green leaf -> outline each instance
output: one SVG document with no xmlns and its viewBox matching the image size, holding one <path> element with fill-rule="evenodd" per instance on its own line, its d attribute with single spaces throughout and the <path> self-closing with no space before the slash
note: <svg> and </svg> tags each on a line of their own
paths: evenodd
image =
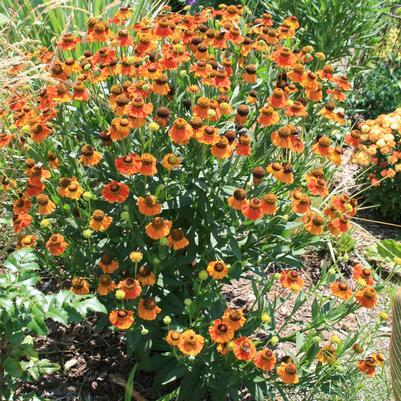
<svg viewBox="0 0 401 401">
<path fill-rule="evenodd" d="M 134 388 L 133 389 L 134 384 L 134 380 L 137 367 L 137 364 L 135 364 L 132 369 L 128 378 L 126 385 L 125 392 L 124 401 L 131 401 Z"/>
</svg>

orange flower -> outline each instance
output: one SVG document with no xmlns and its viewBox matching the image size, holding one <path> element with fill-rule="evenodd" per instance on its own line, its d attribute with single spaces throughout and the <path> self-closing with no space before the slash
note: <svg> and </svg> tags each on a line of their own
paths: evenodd
<svg viewBox="0 0 401 401">
<path fill-rule="evenodd" d="M 121 203 L 125 202 L 129 194 L 129 189 L 127 185 L 123 183 L 117 181 L 113 181 L 106 185 L 105 185 L 102 191 L 102 196 L 104 199 L 110 203 Z"/>
<path fill-rule="evenodd" d="M 173 330 L 169 330 L 167 335 L 165 339 L 168 344 L 173 347 L 177 347 L 179 345 L 181 337 L 181 333 L 177 331 Z"/>
<path fill-rule="evenodd" d="M 228 203 L 230 207 L 237 210 L 241 210 L 242 206 L 247 203 L 245 190 L 241 189 L 236 189 L 233 194 L 233 195 L 228 198 Z"/>
<path fill-rule="evenodd" d="M 272 61 L 274 61 L 278 66 L 286 68 L 291 68 L 295 66 L 297 59 L 297 57 L 293 54 L 289 48 L 284 47 L 278 49 L 274 51 L 270 57 Z"/>
<path fill-rule="evenodd" d="M 13 203 L 13 211 L 15 214 L 22 213 L 29 213 L 30 210 L 32 206 L 32 202 L 28 199 L 20 198 Z"/>
<path fill-rule="evenodd" d="M 110 136 L 113 141 L 118 141 L 128 137 L 129 133 L 132 128 L 132 126 L 129 119 L 123 118 L 116 118 L 111 121 L 111 124 L 109 130 L 109 134 Z"/>
<path fill-rule="evenodd" d="M 258 123 L 262 126 L 265 127 L 269 127 L 278 123 L 280 119 L 280 114 L 279 114 L 275 111 L 273 107 L 269 106 L 263 106 L 259 111 Z"/>
<path fill-rule="evenodd" d="M 115 289 L 115 284 L 112 278 L 109 274 L 104 274 L 99 277 L 99 281 L 97 291 L 98 292 L 100 296 L 105 296 L 107 295 Z"/>
<path fill-rule="evenodd" d="M 173 229 L 170 234 L 168 238 L 168 246 L 174 250 L 177 250 L 182 249 L 188 246 L 189 242 L 182 231 L 183 230 L 177 229 Z"/>
<path fill-rule="evenodd" d="M 264 371 L 269 371 L 273 369 L 276 363 L 276 358 L 272 350 L 266 348 L 257 352 L 256 357 L 255 355 L 254 363 L 256 367 Z"/>
<path fill-rule="evenodd" d="M 0 149 L 6 146 L 12 141 L 14 135 L 5 133 L 0 133 Z"/>
<path fill-rule="evenodd" d="M 323 218 L 319 215 L 313 212 L 306 213 L 303 219 L 304 223 L 304 229 L 314 235 L 319 235 L 323 233 L 324 223 L 324 222 Z"/>
<path fill-rule="evenodd" d="M 160 126 L 165 127 L 168 123 L 170 119 L 171 114 L 169 109 L 166 107 L 162 107 L 164 106 L 160 107 L 159 107 L 156 112 L 156 120 L 159 124 Z"/>
<path fill-rule="evenodd" d="M 149 321 L 154 320 L 155 320 L 157 316 L 161 311 L 161 310 L 157 305 L 154 299 L 152 298 L 144 298 L 139 300 L 138 307 L 138 315 L 141 319 Z"/>
<path fill-rule="evenodd" d="M 257 70 L 256 65 L 252 64 L 250 64 L 244 67 L 245 71 L 242 77 L 244 81 L 250 84 L 255 84 L 257 79 L 257 75 L 256 74 Z"/>
<path fill-rule="evenodd" d="M 135 299 L 140 295 L 142 290 L 140 285 L 138 281 L 131 278 L 126 278 L 118 283 L 117 288 L 123 291 L 124 291 L 125 295 L 124 299 L 130 300 Z"/>
<path fill-rule="evenodd" d="M 100 269 L 105 273 L 111 274 L 115 272 L 119 267 L 119 265 L 118 261 L 114 259 L 111 255 L 107 254 L 103 254 L 100 259 L 99 264 L 98 264 Z"/>
<path fill-rule="evenodd" d="M 295 292 L 301 291 L 304 286 L 304 281 L 300 276 L 298 272 L 294 270 L 283 270 L 280 275 L 280 281 L 284 287 L 289 289 Z"/>
<path fill-rule="evenodd" d="M 239 125 L 243 126 L 245 123 L 247 119 L 250 112 L 250 110 L 248 106 L 246 105 L 240 105 L 237 110 L 237 113 L 235 118 L 235 122 Z"/>
<path fill-rule="evenodd" d="M 156 281 L 156 277 L 149 266 L 145 265 L 141 266 L 140 266 L 137 272 L 137 277 L 136 277 L 139 283 L 143 286 L 152 286 L 154 285 Z"/>
<path fill-rule="evenodd" d="M 365 374 L 369 377 L 375 377 L 375 369 L 377 365 L 377 363 L 374 357 L 370 356 L 366 358 L 365 359 L 358 362 L 358 370 Z"/>
<path fill-rule="evenodd" d="M 248 135 L 244 134 L 241 134 L 238 139 L 236 146 L 236 154 L 240 156 L 249 156 L 251 153 L 251 149 L 250 142 L 251 144 L 251 139 Z M 225 137 L 229 140 L 229 138 Z"/>
<path fill-rule="evenodd" d="M 85 166 L 94 166 L 98 164 L 102 158 L 102 154 L 94 149 L 93 146 L 89 145 L 84 145 L 81 150 L 82 153 L 80 158 L 80 162 Z"/>
<path fill-rule="evenodd" d="M 199 354 L 202 350 L 204 345 L 204 338 L 200 335 L 196 334 L 193 330 L 187 330 L 181 333 L 180 339 L 178 345 L 179 350 L 186 355 L 191 355 L 195 356 Z"/>
<path fill-rule="evenodd" d="M 266 173 L 265 169 L 263 167 L 259 166 L 252 169 L 253 183 L 256 184 L 260 184 L 262 181 Z"/>
<path fill-rule="evenodd" d="M 112 325 L 121 330 L 126 330 L 130 328 L 134 322 L 134 318 L 133 311 L 128 310 L 124 309 L 119 309 L 121 310 L 115 310 L 109 313 L 109 319 Z"/>
<path fill-rule="evenodd" d="M 286 184 L 292 184 L 294 181 L 294 177 L 292 165 L 289 163 L 283 163 L 282 168 L 282 170 L 278 173 L 276 178 L 280 181 Z"/>
<path fill-rule="evenodd" d="M 83 83 L 81 82 L 79 82 L 74 84 L 73 89 L 74 89 L 72 98 L 75 100 L 82 101 L 88 101 L 89 99 L 89 95 Z"/>
<path fill-rule="evenodd" d="M 228 140 L 226 137 L 223 136 L 219 138 L 218 142 L 217 142 L 213 145 L 211 149 L 211 153 L 218 159 L 222 159 L 230 157 L 232 154 L 233 149 Z"/>
<path fill-rule="evenodd" d="M 169 235 L 171 228 L 172 224 L 171 221 L 165 220 L 164 219 L 160 217 L 156 217 L 146 226 L 145 230 L 147 235 L 151 238 L 155 240 L 158 240 Z"/>
<path fill-rule="evenodd" d="M 80 38 L 75 36 L 71 33 L 66 33 L 62 35 L 61 39 L 58 43 L 58 47 L 59 47 L 63 50 L 71 50 L 75 48 L 77 44 L 81 42 Z"/>
<path fill-rule="evenodd" d="M 124 175 L 130 175 L 138 173 L 140 169 L 141 165 L 141 157 L 134 153 L 131 153 L 131 154 L 118 158 L 115 160 L 115 164 L 117 171 Z"/>
<path fill-rule="evenodd" d="M 296 64 L 291 71 L 287 74 L 290 79 L 295 82 L 299 83 L 303 82 L 303 81 L 305 77 L 305 66 L 302 64 Z"/>
<path fill-rule="evenodd" d="M 95 210 L 92 215 L 89 222 L 89 227 L 94 231 L 106 231 L 110 226 L 113 220 L 113 218 L 109 216 L 108 216 L 101 210 Z"/>
<path fill-rule="evenodd" d="M 88 281 L 81 277 L 76 277 L 72 279 L 71 287 L 71 291 L 76 294 L 79 295 L 85 295 L 89 293 L 89 285 Z"/>
<path fill-rule="evenodd" d="M 343 90 L 347 91 L 351 89 L 351 85 L 347 77 L 345 76 L 338 76 L 340 77 L 335 77 L 333 78 L 333 82 L 340 88 Z"/>
<path fill-rule="evenodd" d="M 179 157 L 171 153 L 164 155 L 162 162 L 162 166 L 166 169 L 170 171 L 170 170 L 177 169 L 180 165 L 181 161 Z"/>
<path fill-rule="evenodd" d="M 128 115 L 133 118 L 138 119 L 145 120 L 148 115 L 153 112 L 153 104 L 151 103 L 145 103 L 143 99 L 140 97 L 135 97 L 131 102 L 130 107 L 128 111 Z"/>
<path fill-rule="evenodd" d="M 219 141 L 219 130 L 215 127 L 209 126 L 205 126 L 196 132 L 196 139 L 201 143 L 209 145 L 213 145 Z"/>
<path fill-rule="evenodd" d="M 234 341 L 233 350 L 235 356 L 238 360 L 245 361 L 250 361 L 255 357 L 256 351 L 255 345 L 253 343 L 248 337 L 240 337 Z"/>
<path fill-rule="evenodd" d="M 60 184 L 59 191 L 60 195 L 70 199 L 76 200 L 79 199 L 84 191 L 83 189 L 77 181 L 75 177 L 71 178 L 65 178 L 60 179 Z"/>
<path fill-rule="evenodd" d="M 311 201 L 309 197 L 306 194 L 300 193 L 298 197 L 296 199 L 294 195 L 293 194 L 292 209 L 295 213 L 303 214 L 309 211 L 310 209 Z"/>
<path fill-rule="evenodd" d="M 276 202 L 277 204 L 277 198 L 275 194 L 271 193 L 265 195 L 262 199 L 262 207 L 264 214 L 270 215 L 274 215 L 276 213 L 277 209 Z"/>
<path fill-rule="evenodd" d="M 352 297 L 352 290 L 346 283 L 340 282 L 333 282 L 330 287 L 332 292 L 334 296 L 343 300 L 347 300 Z"/>
<path fill-rule="evenodd" d="M 323 364 L 323 363 L 332 364 L 336 361 L 337 354 L 336 350 L 333 345 L 329 344 L 327 345 L 326 345 L 321 348 L 316 356 L 316 359 Z"/>
<path fill-rule="evenodd" d="M 313 177 L 308 180 L 307 181 L 307 186 L 309 190 L 313 195 L 317 195 L 321 197 L 324 197 L 328 195 L 329 191 L 325 180 L 321 178 L 317 179 Z"/>
<path fill-rule="evenodd" d="M 30 129 L 31 134 L 31 138 L 34 142 L 38 143 L 42 141 L 48 137 L 52 132 L 52 130 L 44 124 L 39 123 L 35 123 L 37 124 L 32 125 Z"/>
<path fill-rule="evenodd" d="M 24 212 L 21 212 L 17 214 L 13 214 L 12 220 L 13 222 L 13 227 L 15 232 L 18 233 L 23 229 L 30 225 L 32 221 L 32 217 L 28 214 Z"/>
<path fill-rule="evenodd" d="M 312 147 L 313 152 L 318 155 L 323 156 L 330 156 L 331 149 L 330 144 L 331 146 L 331 139 L 325 136 L 321 136 L 318 140 Z"/>
<path fill-rule="evenodd" d="M 35 247 L 37 243 L 36 237 L 32 235 L 27 235 L 19 237 L 17 245 L 17 249 L 23 248 L 26 247 L 31 248 L 35 248 Z"/>
<path fill-rule="evenodd" d="M 356 293 L 355 297 L 357 301 L 360 305 L 369 309 L 371 309 L 375 307 L 376 306 L 378 301 L 378 297 L 376 292 L 374 288 L 370 286 L 365 287 L 367 288 L 362 289 Z"/>
<path fill-rule="evenodd" d="M 224 262 L 220 261 L 213 261 L 208 264 L 207 269 L 208 274 L 213 278 L 217 280 L 221 280 L 222 279 L 228 275 L 228 267 Z"/>
<path fill-rule="evenodd" d="M 157 172 L 156 162 L 157 162 L 156 158 L 152 155 L 148 153 L 146 153 L 141 156 L 140 163 L 139 173 L 142 175 L 147 176 L 154 176 Z"/>
<path fill-rule="evenodd" d="M 288 103 L 285 109 L 285 114 L 290 117 L 294 117 L 305 118 L 308 116 L 308 112 L 306 110 L 305 106 L 299 101 L 295 101 L 293 102 L 288 102 Z"/>
<path fill-rule="evenodd" d="M 213 342 L 218 343 L 225 343 L 230 341 L 234 336 L 234 331 L 231 327 L 221 320 L 214 320 L 213 325 L 209 327 L 208 331 Z"/>
<path fill-rule="evenodd" d="M 169 129 L 168 134 L 172 141 L 177 144 L 182 145 L 186 144 L 190 141 L 189 140 L 193 135 L 193 130 L 191 126 L 182 118 L 179 118 L 174 121 L 173 126 Z"/>
<path fill-rule="evenodd" d="M 137 203 L 138 209 L 140 213 L 149 216 L 153 216 L 159 214 L 160 214 L 162 206 L 158 203 L 156 197 L 152 195 L 149 195 L 144 197 L 140 197 L 137 199 Z"/>
<path fill-rule="evenodd" d="M 246 321 L 243 311 L 240 309 L 233 309 L 227 308 L 229 309 L 226 309 L 223 315 L 222 321 L 230 327 L 234 331 L 238 330 L 242 327 L 243 327 Z"/>
<path fill-rule="evenodd" d="M 362 282 L 369 286 L 374 286 L 375 282 L 373 278 L 372 270 L 368 268 L 363 267 L 363 265 L 359 263 L 358 263 L 354 266 L 353 271 L 353 276 L 354 280 L 358 281 L 362 280 Z"/>
<path fill-rule="evenodd" d="M 208 112 L 210 105 L 210 100 L 207 98 L 202 96 L 197 99 L 196 105 L 192 108 L 192 112 L 193 116 L 198 117 L 203 120 L 207 120 L 208 118 Z"/>
<path fill-rule="evenodd" d="M 299 383 L 299 378 L 297 372 L 297 366 L 293 363 L 288 363 L 282 362 L 278 368 L 277 369 L 277 373 L 280 379 L 286 384 L 295 384 Z"/>
<path fill-rule="evenodd" d="M 245 203 L 241 206 L 241 210 L 244 216 L 249 219 L 254 220 L 261 219 L 264 215 L 264 205 L 263 201 L 258 198 L 253 198 L 248 201 L 250 202 Z"/>
<path fill-rule="evenodd" d="M 54 203 L 50 200 L 48 196 L 44 194 L 39 194 L 36 198 L 38 205 L 38 213 L 42 215 L 46 215 L 50 214 L 54 211 L 56 207 Z"/>
<path fill-rule="evenodd" d="M 168 82 L 168 78 L 166 74 L 159 74 L 153 83 L 152 89 L 154 93 L 163 96 L 169 95 L 170 89 Z"/>
<path fill-rule="evenodd" d="M 46 243 L 46 247 L 50 253 L 54 256 L 57 256 L 62 255 L 68 246 L 68 245 L 65 241 L 63 236 L 60 234 L 53 234 Z"/>
</svg>

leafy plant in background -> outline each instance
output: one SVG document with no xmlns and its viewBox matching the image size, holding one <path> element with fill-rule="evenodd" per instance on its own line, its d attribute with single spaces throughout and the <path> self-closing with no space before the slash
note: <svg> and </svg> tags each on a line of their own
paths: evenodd
<svg viewBox="0 0 401 401">
<path fill-rule="evenodd" d="M 349 100 L 350 107 L 352 107 L 354 113 L 358 114 L 360 117 L 372 119 L 377 117 L 381 114 L 393 112 L 392 111 L 401 105 L 401 71 L 399 62 L 395 63 L 387 62 L 382 59 L 377 62 L 373 62 L 370 69 L 363 74 L 356 85 L 355 91 Z"/>
<path fill-rule="evenodd" d="M 18 400 L 21 396 L 14 398 L 19 381 L 37 381 L 41 376 L 51 374 L 59 369 L 58 365 L 46 359 L 41 358 L 35 350 L 33 335 L 48 335 L 46 320 L 50 319 L 65 325 L 70 322 L 82 320 L 87 316 L 88 312 L 104 312 L 104 307 L 92 296 L 80 297 L 68 291 L 63 291 L 56 294 L 48 295 L 43 294 L 37 287 L 40 281 L 38 259 L 30 249 L 25 248 L 11 254 L 1 266 L 0 279 L 0 400 Z M 25 395 L 23 399 L 31 400 L 35 399 L 33 394 Z"/>
<path fill-rule="evenodd" d="M 43 68 L 40 78 L 22 86 L 20 79 L 27 64 L 8 65 L 4 75 L 11 80 L 2 113 L 1 154 L 5 167 L 1 181 L 15 232 L 19 235 L 18 246 L 35 249 L 46 269 L 68 277 L 73 294 L 97 293 L 109 315 L 101 323 L 126 332 L 129 355 L 134 354 L 138 369 L 154 372 L 154 392 L 159 395 L 168 390 L 179 401 L 194 401 L 206 396 L 219 401 L 229 395 L 236 401 L 239 389 L 246 387 L 257 401 L 278 396 L 312 398 L 318 393 L 340 396 L 344 381 L 362 372 L 372 376 L 383 365 L 383 357 L 368 340 L 373 337 L 368 329 L 339 337 L 335 326 L 361 307 L 375 308 L 382 282 L 369 267 L 355 266 L 355 278 L 348 285 L 340 272 L 325 266 L 316 284 L 307 283 L 302 276 L 301 254 L 310 246 L 349 231 L 357 205 L 341 185 L 334 187 L 333 174 L 341 163 L 343 126 L 347 124 L 344 112 L 344 101 L 351 88 L 347 77 L 325 62 L 324 54 L 298 44 L 298 18 L 289 16 L 275 25 L 270 15 L 249 23 L 242 18 L 243 7 L 231 6 L 215 10 L 206 9 L 195 15 L 171 13 L 167 6 L 154 18 L 139 19 L 138 8 L 110 8 L 79 25 L 80 19 L 63 22 L 63 12 L 52 25 L 75 29 L 56 37 L 50 49 L 27 44 L 25 63 Z M 248 282 L 250 305 L 229 305 L 221 293 L 239 277 Z M 269 264 L 278 273 L 266 273 Z"/>
<path fill-rule="evenodd" d="M 262 2 L 266 9 L 272 11 L 275 15 L 283 17 L 289 14 L 297 16 L 304 30 L 300 33 L 301 44 L 311 44 L 318 51 L 323 51 L 330 62 L 339 62 L 348 64 L 349 60 L 353 60 L 349 66 L 354 67 L 358 59 L 370 48 L 376 45 L 381 38 L 377 35 L 381 32 L 385 22 L 384 14 L 389 11 L 392 1 L 376 0 L 353 0 L 349 1 L 335 0 L 326 1 L 316 0 L 273 0 L 266 2 Z"/>
</svg>

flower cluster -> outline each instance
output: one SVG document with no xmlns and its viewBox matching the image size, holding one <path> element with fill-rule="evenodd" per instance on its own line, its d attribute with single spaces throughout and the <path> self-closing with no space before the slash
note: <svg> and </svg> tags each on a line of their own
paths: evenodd
<svg viewBox="0 0 401 401">
<path fill-rule="evenodd" d="M 397 173 L 401 171 L 401 109 L 398 109 L 392 113 L 385 115 L 380 115 L 377 119 L 364 121 L 358 124 L 358 129 L 353 130 L 345 137 L 345 142 L 354 148 L 353 161 L 360 166 L 367 167 L 373 164 L 374 168 L 369 177 L 373 185 L 380 185 L 380 181 L 386 178 L 393 178 Z"/>
<path fill-rule="evenodd" d="M 281 296 L 268 307 L 263 302 L 276 281 L 289 298 L 306 290 L 300 271 L 287 265 L 300 262 L 291 254 L 322 238 L 348 231 L 358 203 L 345 193 L 331 193 L 330 178 L 342 159 L 343 149 L 336 141 L 346 120 L 342 105 L 351 86 L 345 74 L 338 74 L 312 46 L 299 47 L 295 38 L 299 26 L 296 16 L 275 24 L 269 13 L 249 23 L 244 19 L 242 6 L 226 6 L 217 10 L 208 8 L 194 15 L 172 13 L 167 6 L 154 20 L 132 21 L 133 11 L 123 6 L 107 20 L 90 18 L 86 34 L 65 33 L 58 39 L 56 52 L 41 48 L 28 54 L 32 61 L 42 63 L 53 81 L 40 86 L 37 97 L 23 88 L 16 87 L 1 113 L 3 132 L 0 136 L 0 146 L 13 162 L 2 176 L 2 187 L 9 195 L 14 231 L 20 235 L 18 246 L 35 248 L 49 270 L 62 268 L 70 275 L 72 292 L 83 295 L 96 291 L 108 309 L 110 323 L 117 329 L 159 340 L 164 329 L 165 345 L 155 345 L 157 351 L 172 347 L 169 357 L 214 361 L 218 358 L 232 358 L 257 372 L 275 371 L 271 377 L 287 384 L 307 381 L 307 370 L 300 372 L 300 365 L 331 362 L 348 348 L 344 346 L 337 356 L 334 344 L 315 349 L 313 357 L 299 348 L 297 357 L 279 356 L 273 346 L 295 342 L 295 332 L 279 339 L 271 325 L 269 347 L 255 338 L 260 326 L 268 327 Z M 367 280 L 354 296 L 347 284 L 324 277 L 321 282 L 332 290 L 331 316 L 319 320 L 323 326 L 344 317 L 360 305 L 371 308 L 378 300 L 366 268 L 361 270 L 358 280 Z M 257 295 L 257 302 L 247 310 L 229 307 L 221 294 L 222 284 L 247 275 L 250 269 L 260 274 L 265 291 Z M 266 278 L 264 267 L 271 260 L 286 266 L 279 274 Z M 315 328 L 306 334 L 313 339 L 321 332 Z M 345 310 L 336 298 L 350 306 Z"/>
<path fill-rule="evenodd" d="M 380 205 L 382 213 L 387 216 L 391 216 L 395 220 L 399 218 L 400 214 L 399 209 L 399 202 L 397 194 L 401 185 L 401 109 L 397 109 L 393 113 L 380 115 L 377 119 L 359 122 L 356 128 L 346 135 L 345 142 L 353 148 L 353 152 L 352 161 L 361 167 L 362 171 L 360 179 L 360 184 L 364 186 L 364 194 L 370 203 Z"/>
</svg>

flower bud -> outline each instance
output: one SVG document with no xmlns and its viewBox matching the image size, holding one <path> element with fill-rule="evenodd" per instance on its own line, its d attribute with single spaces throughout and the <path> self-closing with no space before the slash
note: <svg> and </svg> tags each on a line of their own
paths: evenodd
<svg viewBox="0 0 401 401">
<path fill-rule="evenodd" d="M 187 76 L 187 72 L 185 70 L 181 70 L 179 73 L 180 77 L 184 77 Z"/>
<path fill-rule="evenodd" d="M 163 323 L 166 325 L 170 325 L 172 321 L 172 320 L 169 316 L 165 316 L 163 319 Z"/>
<path fill-rule="evenodd" d="M 153 122 L 150 122 L 148 126 L 151 131 L 157 131 L 161 128 L 160 127 L 157 123 L 152 121 Z"/>
<path fill-rule="evenodd" d="M 336 273 L 336 269 L 335 268 L 331 268 L 328 270 L 328 274 L 331 275 L 335 275 Z"/>
<path fill-rule="evenodd" d="M 203 281 L 207 279 L 208 279 L 208 275 L 207 271 L 203 270 L 199 272 L 198 277 L 201 281 Z"/>
<path fill-rule="evenodd" d="M 211 109 L 210 108 L 207 112 L 207 116 L 209 120 L 210 119 L 216 116 L 216 114 L 215 110 Z"/>
<path fill-rule="evenodd" d="M 148 335 L 149 334 L 149 330 L 145 328 L 144 327 L 141 331 L 141 335 L 144 336 Z"/>
<path fill-rule="evenodd" d="M 88 239 L 92 237 L 93 231 L 91 229 L 87 229 L 83 231 L 83 235 L 85 239 L 86 238 Z"/>
<path fill-rule="evenodd" d="M 312 340 L 314 343 L 319 344 L 321 340 L 322 339 L 318 336 L 314 336 Z"/>
<path fill-rule="evenodd" d="M 401 265 L 401 258 L 399 257 L 395 257 L 393 261 L 395 264 Z"/>
<path fill-rule="evenodd" d="M 342 342 L 339 336 L 335 335 L 334 335 L 330 338 L 330 342 L 338 345 Z"/>
<path fill-rule="evenodd" d="M 88 201 L 92 199 L 93 199 L 93 194 L 89 191 L 85 191 L 82 196 L 84 200 Z"/>
<path fill-rule="evenodd" d="M 143 258 L 143 254 L 141 252 L 137 251 L 134 251 L 129 254 L 129 256 L 130 260 L 134 263 L 139 263 Z"/>
<path fill-rule="evenodd" d="M 184 305 L 186 305 L 188 307 L 192 305 L 192 300 L 188 298 L 187 297 L 184 301 Z"/>
<path fill-rule="evenodd" d="M 121 213 L 120 217 L 122 221 L 127 222 L 129 221 L 130 217 L 129 212 L 125 211 Z"/>
<path fill-rule="evenodd" d="M 281 275 L 280 276 L 280 272 L 279 274 L 278 272 L 274 274 L 273 277 L 275 280 L 279 280 Z"/>
<path fill-rule="evenodd" d="M 355 343 L 357 344 L 352 345 L 354 346 L 352 347 L 354 352 L 358 354 L 362 354 L 364 351 L 363 347 L 359 344 Z"/>
<path fill-rule="evenodd" d="M 122 290 L 116 290 L 115 295 L 116 299 L 121 300 L 123 300 L 125 297 L 125 292 Z"/>
<path fill-rule="evenodd" d="M 382 311 L 379 313 L 379 317 L 381 321 L 388 321 L 389 317 L 389 316 L 386 312 Z"/>
<path fill-rule="evenodd" d="M 52 224 L 50 220 L 48 219 L 43 219 L 40 223 L 41 228 L 48 228 L 52 226 Z"/>
<path fill-rule="evenodd" d="M 266 324 L 271 322 L 271 318 L 269 314 L 267 313 L 263 313 L 261 316 L 261 321 Z"/>
<path fill-rule="evenodd" d="M 270 344 L 273 346 L 277 345 L 279 342 L 279 338 L 277 336 L 273 336 L 270 340 Z"/>
</svg>

